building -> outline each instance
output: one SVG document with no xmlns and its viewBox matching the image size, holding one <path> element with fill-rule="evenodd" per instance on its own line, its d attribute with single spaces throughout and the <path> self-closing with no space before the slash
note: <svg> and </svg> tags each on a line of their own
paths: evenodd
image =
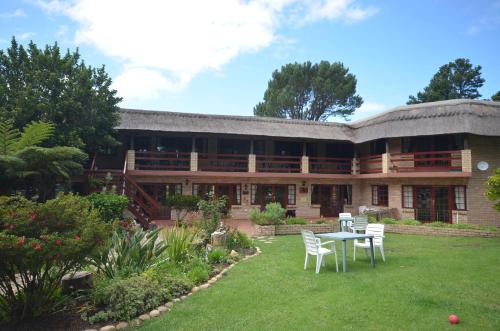
<svg viewBox="0 0 500 331">
<path fill-rule="evenodd" d="M 500 102 L 465 100 L 445 101 L 399 107 L 365 120 L 348 124 L 326 123 L 258 117 L 209 115 L 125 109 L 121 109 L 121 123 L 117 129 L 124 146 L 105 155 L 98 155 L 93 161 L 90 172 L 94 175 L 110 171 L 118 177 L 125 171 L 125 189 L 135 208 L 130 208 L 140 220 L 169 219 L 171 212 L 164 204 L 167 194 L 203 195 L 208 192 L 228 196 L 232 217 L 245 219 L 252 208 L 260 208 L 270 201 L 280 202 L 287 210 L 288 214 L 309 218 L 334 217 L 343 211 L 357 214 L 359 206 L 389 210 L 397 218 L 427 221 L 458 222 L 500 226 L 500 214 L 492 208 L 493 204 L 484 197 L 485 181 L 500 164 Z"/>
</svg>

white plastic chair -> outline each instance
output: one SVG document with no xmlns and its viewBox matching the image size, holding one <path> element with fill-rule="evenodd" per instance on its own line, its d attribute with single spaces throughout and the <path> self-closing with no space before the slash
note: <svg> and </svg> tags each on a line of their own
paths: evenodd
<svg viewBox="0 0 500 331">
<path fill-rule="evenodd" d="M 305 246 L 306 252 L 305 258 L 304 269 L 305 271 L 307 268 L 309 255 L 316 256 L 316 273 L 320 273 L 319 272 L 321 265 L 325 266 L 325 262 L 324 258 L 326 255 L 335 254 L 336 271 L 338 272 L 338 263 L 334 240 L 322 243 L 319 238 L 316 238 L 313 232 L 305 230 L 301 231 Z M 328 249 L 322 246 L 327 244 L 331 244 L 331 249 Z"/>
<path fill-rule="evenodd" d="M 352 223 L 352 217 L 351 213 L 339 213 L 339 216 L 340 230 L 343 231 L 350 227 Z"/>
<path fill-rule="evenodd" d="M 366 231 L 366 227 L 368 226 L 368 216 L 364 215 L 358 215 L 360 216 L 355 216 L 353 222 L 350 224 L 349 225 L 350 230 L 354 233 L 355 233 L 358 231 Z"/>
<path fill-rule="evenodd" d="M 384 228 L 384 224 L 368 224 L 365 233 L 368 235 L 374 235 L 373 241 L 374 249 L 377 247 L 379 248 L 382 259 L 385 263 L 384 249 L 383 248 Z M 353 260 L 356 261 L 356 247 L 365 248 L 365 254 L 367 254 L 370 247 L 370 240 L 365 238 L 364 242 L 359 242 L 358 240 L 354 240 L 354 247 Z"/>
</svg>

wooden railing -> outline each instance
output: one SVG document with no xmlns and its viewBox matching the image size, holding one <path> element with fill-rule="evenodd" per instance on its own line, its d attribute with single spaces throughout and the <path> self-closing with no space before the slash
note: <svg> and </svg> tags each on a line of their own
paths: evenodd
<svg viewBox="0 0 500 331">
<path fill-rule="evenodd" d="M 383 168 L 382 167 L 382 154 L 376 154 L 378 155 L 362 156 L 357 159 L 357 165 L 359 169 L 360 174 L 378 173 L 382 173 Z"/>
<path fill-rule="evenodd" d="M 267 172 L 290 173 L 301 173 L 301 156 L 256 156 L 256 168 L 257 172 Z"/>
<path fill-rule="evenodd" d="M 135 151 L 135 168 L 139 170 L 169 170 L 190 171 L 190 153 L 184 152 L 153 152 L 151 151 L 145 152 Z"/>
<path fill-rule="evenodd" d="M 438 171 L 462 171 L 462 159 L 460 150 L 456 150 L 454 151 L 439 151 L 423 152 L 401 153 L 395 153 L 391 154 L 391 163 L 390 170 L 397 172 L 412 172 L 423 171 L 427 172 Z"/>
<path fill-rule="evenodd" d="M 234 154 L 225 154 L 203 153 L 198 153 L 198 171 L 217 171 L 240 172 L 248 172 L 248 155 Z"/>
<path fill-rule="evenodd" d="M 152 219 L 155 219 L 158 215 L 160 207 L 159 203 L 154 199 L 146 192 L 131 178 L 127 174 L 123 174 L 123 189 L 124 193 L 129 199 L 129 209 L 136 217 L 143 227 L 147 227 Z"/>
<path fill-rule="evenodd" d="M 309 172 L 312 173 L 338 174 L 351 174 L 352 170 L 352 158 L 345 158 L 323 157 L 309 157 Z"/>
</svg>

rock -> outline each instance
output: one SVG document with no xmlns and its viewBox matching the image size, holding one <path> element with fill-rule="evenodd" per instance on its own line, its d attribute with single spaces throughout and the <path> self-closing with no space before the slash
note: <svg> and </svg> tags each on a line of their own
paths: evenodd
<svg viewBox="0 0 500 331">
<path fill-rule="evenodd" d="M 159 306 L 158 308 L 157 306 L 157 310 L 161 313 L 163 313 L 169 310 L 168 309 L 166 306 Z"/>
<path fill-rule="evenodd" d="M 234 250 L 231 250 L 230 255 L 232 257 L 238 257 L 239 255 L 239 253 Z"/>
<path fill-rule="evenodd" d="M 139 326 L 141 324 L 141 320 L 139 319 L 135 319 L 133 320 L 129 323 L 133 326 Z"/>
<path fill-rule="evenodd" d="M 99 330 L 93 329 L 86 329 L 83 331 L 97 331 Z"/>
<path fill-rule="evenodd" d="M 101 331 L 109 331 L 116 330 L 115 326 L 113 325 L 109 325 L 102 327 L 98 330 Z"/>
<path fill-rule="evenodd" d="M 209 282 L 207 283 L 212 284 L 217 280 L 215 278 L 212 278 L 207 281 Z"/>
<path fill-rule="evenodd" d="M 189 296 L 193 295 L 193 292 L 190 292 L 186 295 Z"/>
<path fill-rule="evenodd" d="M 195 286 L 192 290 L 193 294 L 194 293 L 198 291 L 199 291 L 200 288 L 197 286 Z"/>
<path fill-rule="evenodd" d="M 65 294 L 67 294 L 77 290 L 84 290 L 92 288 L 92 273 L 85 271 L 80 271 L 76 272 L 67 274 L 62 278 L 61 282 L 62 292 Z"/>
<path fill-rule="evenodd" d="M 200 288 L 205 289 L 206 289 L 211 285 L 208 283 L 206 283 L 202 285 L 201 284 Z"/>
<path fill-rule="evenodd" d="M 171 309 L 173 306 L 173 302 L 168 302 L 168 304 L 167 302 L 165 306 L 169 309 Z"/>
<path fill-rule="evenodd" d="M 182 295 L 184 296 L 180 296 L 182 297 L 179 299 L 184 300 L 188 297 L 186 295 Z"/>
<path fill-rule="evenodd" d="M 155 309 L 153 310 L 148 314 L 152 317 L 158 317 L 160 315 L 160 311 Z"/>
<path fill-rule="evenodd" d="M 182 300 L 178 298 L 176 298 L 172 301 L 175 302 L 179 302 Z"/>
<path fill-rule="evenodd" d="M 151 318 L 150 315 L 146 314 L 142 314 L 144 315 L 140 315 L 139 318 L 138 316 L 139 320 L 144 321 L 149 320 Z"/>
<path fill-rule="evenodd" d="M 116 330 L 119 330 L 128 328 L 128 323 L 124 322 L 121 322 L 116 325 Z"/>
</svg>

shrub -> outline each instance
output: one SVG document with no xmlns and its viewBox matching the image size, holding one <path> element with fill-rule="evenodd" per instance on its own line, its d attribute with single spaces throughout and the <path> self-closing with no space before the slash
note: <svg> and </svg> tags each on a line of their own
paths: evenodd
<svg viewBox="0 0 500 331">
<path fill-rule="evenodd" d="M 206 282 L 210 276 L 211 267 L 205 262 L 199 258 L 193 258 L 185 267 L 187 274 L 187 278 L 192 282 L 197 285 Z"/>
<path fill-rule="evenodd" d="M 423 224 L 421 222 L 417 220 L 407 219 L 408 220 L 403 220 L 402 223 L 406 225 L 419 225 Z"/>
<path fill-rule="evenodd" d="M 381 222 L 385 224 L 396 224 L 398 223 L 396 219 L 388 217 L 385 217 L 381 219 Z"/>
<path fill-rule="evenodd" d="M 111 226 L 101 221 L 97 211 L 91 210 L 89 202 L 84 198 L 72 194 L 64 195 L 60 194 L 54 199 L 38 205 L 19 196 L 0 198 L 0 311 L 6 320 L 16 321 L 41 315 L 57 308 L 62 277 L 69 272 L 81 267 L 87 258 L 100 250 L 111 231 Z"/>
<path fill-rule="evenodd" d="M 478 229 L 478 227 L 470 224 L 460 223 L 456 224 L 450 224 L 449 227 L 459 229 Z"/>
<path fill-rule="evenodd" d="M 193 230 L 188 228 L 180 227 L 174 227 L 163 231 L 164 241 L 166 248 L 165 253 L 169 260 L 175 263 L 181 263 L 187 261 L 193 251 L 193 243 L 196 237 L 197 233 Z"/>
<path fill-rule="evenodd" d="M 200 200 L 198 196 L 188 195 L 175 194 L 167 197 L 167 205 L 176 211 L 176 219 L 178 222 L 182 222 L 185 216 L 190 212 L 194 212 L 198 211 L 198 204 Z"/>
<path fill-rule="evenodd" d="M 158 240 L 159 234 L 159 230 L 155 230 L 145 231 L 139 228 L 129 231 L 121 229 L 114 232 L 111 240 L 105 250 L 91 259 L 91 263 L 108 278 L 113 278 L 118 276 L 127 277 L 134 275 L 138 275 L 160 260 L 161 254 L 165 251 L 166 247 L 163 241 Z"/>
<path fill-rule="evenodd" d="M 251 209 L 249 215 L 250 220 L 256 224 L 263 225 L 265 222 L 264 217 L 264 213 L 259 210 L 254 208 L 255 209 Z"/>
<path fill-rule="evenodd" d="M 285 219 L 284 223 L 288 225 L 299 224 L 299 225 L 303 225 L 307 224 L 307 222 L 304 218 L 300 217 L 289 217 Z"/>
<path fill-rule="evenodd" d="M 107 192 L 100 193 L 93 193 L 87 197 L 92 207 L 98 211 L 100 216 L 103 221 L 110 222 L 121 219 L 124 211 L 128 204 L 128 198 L 125 196 Z"/>
<path fill-rule="evenodd" d="M 229 250 L 236 249 L 236 250 L 243 249 L 248 249 L 253 247 L 254 245 L 252 240 L 244 233 L 238 230 L 229 230 L 227 233 L 227 247 Z"/>
<path fill-rule="evenodd" d="M 441 222 L 437 221 L 437 222 L 424 223 L 425 226 L 436 227 L 445 227 L 448 225 L 445 223 Z"/>
<path fill-rule="evenodd" d="M 158 306 L 175 297 L 188 293 L 192 284 L 183 279 L 164 276 L 160 281 L 142 276 L 136 276 L 123 279 L 122 278 L 110 279 L 99 282 L 95 288 L 91 297 L 94 309 L 100 310 L 93 314 L 86 313 L 82 317 L 92 323 L 103 321 L 112 320 L 116 321 L 121 320 L 129 320 Z"/>
<path fill-rule="evenodd" d="M 212 264 L 218 264 L 223 263 L 225 262 L 225 258 L 227 254 L 228 253 L 224 250 L 219 248 L 216 248 L 214 249 L 208 253 L 207 258 L 209 263 Z"/>
<path fill-rule="evenodd" d="M 206 200 L 200 200 L 198 203 L 198 207 L 202 214 L 202 219 L 196 223 L 200 229 L 205 240 L 210 239 L 210 235 L 217 230 L 220 224 L 221 219 L 224 214 L 224 212 L 227 208 L 227 197 L 223 196 L 219 198 L 214 197 L 213 195 L 209 195 Z"/>
<path fill-rule="evenodd" d="M 280 203 L 268 203 L 264 212 L 262 212 L 256 209 L 251 209 L 249 216 L 252 221 L 257 224 L 262 225 L 276 225 L 280 224 L 285 217 L 285 213 L 286 213 L 285 209 L 281 207 Z"/>
</svg>

